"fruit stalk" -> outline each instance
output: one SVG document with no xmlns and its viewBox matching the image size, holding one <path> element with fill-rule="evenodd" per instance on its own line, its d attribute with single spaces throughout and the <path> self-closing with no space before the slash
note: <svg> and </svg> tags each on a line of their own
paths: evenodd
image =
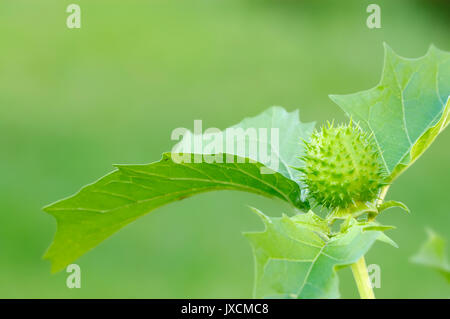
<svg viewBox="0 0 450 319">
<path fill-rule="evenodd" d="M 359 292 L 361 299 L 375 299 L 375 296 L 369 280 L 368 271 L 366 265 L 364 256 L 362 256 L 357 262 L 351 265 L 352 272 Z M 383 202 L 389 188 L 389 184 L 381 189 L 379 197 L 377 203 L 380 204 Z"/>
<path fill-rule="evenodd" d="M 368 272 L 365 261 L 364 256 L 362 256 L 357 262 L 351 265 L 352 272 L 359 292 L 361 299 L 375 299 L 374 293 L 369 280 Z"/>
</svg>

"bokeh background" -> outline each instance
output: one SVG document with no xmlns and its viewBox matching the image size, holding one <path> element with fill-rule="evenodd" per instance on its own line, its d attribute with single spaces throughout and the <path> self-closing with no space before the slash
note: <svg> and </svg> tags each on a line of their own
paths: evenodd
<svg viewBox="0 0 450 319">
<path fill-rule="evenodd" d="M 163 207 L 139 219 L 78 260 L 82 273 L 82 289 L 68 289 L 65 283 L 67 272 L 50 275 L 50 264 L 41 257 L 53 238 L 56 226 L 54 219 L 40 210 L 43 206 L 68 195 L 112 170 L 112 163 L 146 163 L 158 160 L 161 153 L 171 149 L 170 132 L 177 127 L 192 128 L 194 119 L 202 119 L 205 127 L 225 128 L 248 116 L 253 116 L 273 105 L 280 105 L 289 110 L 300 109 L 301 121 L 345 120 L 342 111 L 328 99 L 327 94 L 345 94 L 373 87 L 381 76 L 384 40 L 398 53 L 407 57 L 423 56 L 431 42 L 443 50 L 450 50 L 449 5 L 444 1 L 376 1 L 382 8 L 382 29 L 366 28 L 366 7 L 371 1 L 216 0 L 102 1 L 75 0 L 67 1 L 1 0 L 0 7 L 0 298 L 188 298 L 251 297 L 254 267 L 251 248 L 240 232 L 262 229 L 262 223 L 248 210 L 247 203 L 273 216 L 290 211 L 279 202 L 236 192 L 209 193 Z M 449 239 L 450 133 L 447 129 L 425 155 L 395 183 L 387 197 L 405 202 L 412 210 L 410 217 L 395 209 L 381 217 L 381 222 L 399 227 L 388 234 L 400 245 L 399 250 L 378 242 L 366 257 L 367 262 L 381 265 L 381 288 L 374 290 L 378 298 L 450 298 L 450 286 L 435 272 L 410 263 L 408 259 L 425 239 L 424 226 L 430 226 Z M 71 3 L 80 4 L 82 11 L 82 29 L 69 31 L 66 26 L 66 6 Z M 349 269 L 339 271 L 343 298 L 358 297 Z"/>
</svg>

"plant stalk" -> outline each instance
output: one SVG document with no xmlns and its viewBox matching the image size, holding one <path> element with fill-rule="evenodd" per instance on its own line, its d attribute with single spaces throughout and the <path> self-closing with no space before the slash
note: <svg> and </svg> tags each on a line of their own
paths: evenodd
<svg viewBox="0 0 450 319">
<path fill-rule="evenodd" d="M 378 204 L 381 204 L 384 200 L 385 197 L 389 189 L 389 186 L 391 185 L 387 185 L 385 186 L 381 189 L 381 190 L 378 201 Z"/>
<path fill-rule="evenodd" d="M 368 272 L 365 261 L 364 256 L 362 256 L 357 262 L 351 265 L 352 272 L 359 292 L 361 299 L 375 299 L 374 293 L 370 283 Z"/>
<path fill-rule="evenodd" d="M 361 299 L 375 299 L 375 296 L 369 280 L 368 271 L 366 265 L 364 256 L 362 256 L 357 262 L 351 265 L 352 272 L 359 292 Z M 383 202 L 389 188 L 389 184 L 388 186 L 383 187 L 379 195 L 379 200 L 378 198 L 377 204 L 381 204 Z"/>
</svg>

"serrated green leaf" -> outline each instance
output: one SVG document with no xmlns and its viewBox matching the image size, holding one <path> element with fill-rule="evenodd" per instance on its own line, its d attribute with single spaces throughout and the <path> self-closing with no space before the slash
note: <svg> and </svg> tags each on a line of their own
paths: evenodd
<svg viewBox="0 0 450 319">
<path fill-rule="evenodd" d="M 388 181 L 392 181 L 411 165 L 431 144 L 449 123 L 450 93 L 450 53 L 439 50 L 432 45 L 425 56 L 415 59 L 409 59 L 398 56 L 385 44 L 385 60 L 383 73 L 380 83 L 372 89 L 349 95 L 331 95 L 330 98 L 342 108 L 350 117 L 359 122 L 362 127 L 372 132 L 379 149 L 386 170 L 389 175 Z"/>
<path fill-rule="evenodd" d="M 303 145 L 302 140 L 308 140 L 314 129 L 315 123 L 302 123 L 299 119 L 299 111 L 287 112 L 283 107 L 275 106 L 254 117 L 246 118 L 239 123 L 230 127 L 229 129 L 242 129 L 244 133 L 249 129 L 257 129 L 257 135 L 245 134 L 240 134 L 232 139 L 230 144 L 235 146 L 228 150 L 226 141 L 230 142 L 230 138 L 226 136 L 226 130 L 217 133 L 205 134 L 202 137 L 202 148 L 197 150 L 194 146 L 195 135 L 191 132 L 187 132 L 181 142 L 175 146 L 174 151 L 178 152 L 189 153 L 214 154 L 206 146 L 216 139 L 222 141 L 221 146 L 224 153 L 233 154 L 238 156 L 252 159 L 261 163 L 282 174 L 289 179 L 298 181 L 298 172 L 291 167 L 303 167 L 303 162 L 299 159 L 303 154 Z M 250 143 L 258 146 L 258 152 L 252 154 L 249 150 Z M 278 139 L 272 140 L 271 129 L 278 129 Z M 260 129 L 265 129 L 267 135 L 258 133 Z M 247 147 L 241 148 L 237 147 L 238 143 L 242 143 Z M 263 156 L 260 156 L 260 150 L 263 150 Z M 274 167 L 272 162 L 278 163 Z M 274 146 L 273 142 L 279 144 Z"/>
<path fill-rule="evenodd" d="M 448 261 L 446 249 L 446 242 L 444 238 L 435 232 L 431 229 L 426 229 L 428 237 L 426 241 L 415 255 L 411 257 L 411 262 L 437 270 L 440 273 L 445 277 L 448 283 L 450 283 L 450 265 Z"/>
<path fill-rule="evenodd" d="M 361 225 L 353 219 L 346 232 L 331 236 L 326 221 L 315 215 L 312 211 L 292 217 L 283 216 L 279 218 L 272 218 L 265 216 L 262 212 L 255 210 L 264 222 L 265 228 L 263 232 L 248 233 L 244 234 L 251 242 L 255 256 L 256 268 L 256 276 L 254 292 L 256 298 L 339 298 L 338 281 L 336 269 L 354 263 L 366 253 L 382 232 L 378 231 L 363 231 L 367 224 Z"/>
<path fill-rule="evenodd" d="M 107 175 L 96 182 L 83 188 L 80 192 L 71 197 L 62 200 L 43 208 L 57 219 L 57 232 L 53 242 L 44 258 L 51 260 L 52 264 L 52 271 L 58 271 L 91 249 L 123 227 L 143 215 L 163 205 L 197 194 L 215 190 L 236 190 L 259 194 L 268 197 L 278 198 L 298 208 L 305 209 L 305 204 L 300 199 L 300 189 L 298 184 L 278 173 L 274 174 L 261 174 L 260 169 L 264 166 L 259 163 L 239 163 L 239 159 L 236 155 L 233 163 L 193 163 L 193 154 L 189 154 L 192 158 L 192 163 L 177 164 L 172 159 L 170 153 L 165 153 L 160 161 L 145 165 L 119 165 L 117 170 Z M 223 160 L 228 155 L 222 154 Z"/>
</svg>

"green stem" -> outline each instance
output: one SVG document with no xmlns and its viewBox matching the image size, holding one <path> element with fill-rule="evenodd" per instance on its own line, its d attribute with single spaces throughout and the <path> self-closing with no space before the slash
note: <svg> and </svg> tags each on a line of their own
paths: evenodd
<svg viewBox="0 0 450 319">
<path fill-rule="evenodd" d="M 352 272 L 359 292 L 361 299 L 375 299 L 374 293 L 372 288 L 370 284 L 368 272 L 365 261 L 364 256 L 362 256 L 357 262 L 351 265 Z"/>
<path fill-rule="evenodd" d="M 384 186 L 381 190 L 377 204 L 381 204 L 383 202 L 386 195 L 389 189 L 389 186 L 391 185 L 388 185 Z"/>
<path fill-rule="evenodd" d="M 362 256 L 357 262 L 351 265 L 352 272 L 360 295 L 361 299 L 375 299 L 374 293 L 369 280 L 368 272 L 365 261 L 364 256 Z M 381 204 L 383 202 L 389 188 L 389 184 L 381 189 L 379 197 L 377 204 Z"/>
</svg>

